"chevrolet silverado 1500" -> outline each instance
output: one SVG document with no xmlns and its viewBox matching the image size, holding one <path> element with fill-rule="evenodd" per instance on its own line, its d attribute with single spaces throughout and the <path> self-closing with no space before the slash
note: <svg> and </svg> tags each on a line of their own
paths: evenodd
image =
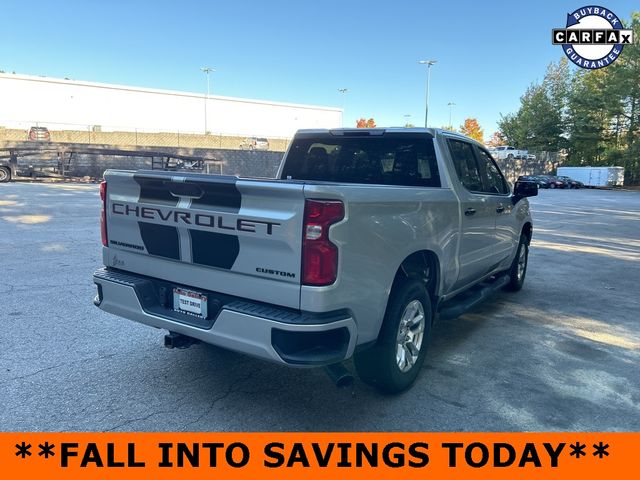
<svg viewBox="0 0 640 480">
<path fill-rule="evenodd" d="M 107 170 L 101 188 L 103 207 L 101 219 L 104 267 L 93 274 L 98 291 L 94 303 L 105 311 L 171 332 L 168 339 L 194 339 L 272 361 L 295 366 L 334 366 L 353 356 L 357 372 L 364 381 L 390 393 L 411 387 L 423 363 L 434 318 L 457 316 L 499 287 L 519 291 L 525 278 L 532 223 L 527 196 L 537 195 L 536 183 L 517 182 L 513 190 L 484 146 L 468 138 L 451 132 L 428 129 L 299 130 L 285 155 L 275 180 L 167 172 Z"/>
</svg>

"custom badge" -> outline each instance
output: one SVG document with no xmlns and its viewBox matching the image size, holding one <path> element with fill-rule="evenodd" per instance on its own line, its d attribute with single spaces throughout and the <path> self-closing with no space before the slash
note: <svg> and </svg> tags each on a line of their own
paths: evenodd
<svg viewBox="0 0 640 480">
<path fill-rule="evenodd" d="M 554 45 L 562 45 L 564 51 L 568 58 L 577 66 L 588 69 L 597 69 L 605 67 L 614 62 L 621 55 L 624 45 L 633 43 L 633 30 L 625 29 L 619 17 L 609 9 L 599 6 L 585 6 L 567 14 L 566 27 L 552 30 L 552 41 Z"/>
</svg>

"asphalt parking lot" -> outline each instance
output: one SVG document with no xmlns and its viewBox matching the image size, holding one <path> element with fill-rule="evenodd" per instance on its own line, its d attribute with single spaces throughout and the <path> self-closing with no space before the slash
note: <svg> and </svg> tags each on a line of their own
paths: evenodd
<svg viewBox="0 0 640 480">
<path fill-rule="evenodd" d="M 321 370 L 299 370 L 282 367 L 201 344 L 182 351 L 162 348 L 163 332 L 106 314 L 93 306 L 94 288 L 90 274 L 100 265 L 99 200 L 97 184 L 0 184 L 0 429 L 6 431 L 454 431 L 614 431 L 640 431 L 640 192 L 583 190 L 544 190 L 531 201 L 535 224 L 526 287 L 517 294 L 500 293 L 462 318 L 438 324 L 421 377 L 410 391 L 395 397 L 384 396 L 357 381 L 353 391 L 337 390 Z"/>
</svg>

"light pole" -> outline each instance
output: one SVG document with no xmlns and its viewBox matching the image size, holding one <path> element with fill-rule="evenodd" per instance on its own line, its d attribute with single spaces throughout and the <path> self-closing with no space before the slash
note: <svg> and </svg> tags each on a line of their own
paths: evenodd
<svg viewBox="0 0 640 480">
<path fill-rule="evenodd" d="M 454 102 L 450 102 L 447 104 L 449 107 L 450 112 L 449 119 L 449 126 L 451 130 L 452 128 L 452 107 L 456 105 Z"/>
<path fill-rule="evenodd" d="M 348 88 L 340 88 L 336 89 L 342 94 L 342 108 L 343 112 L 342 117 L 342 125 L 344 128 L 344 120 L 346 108 L 346 93 L 349 91 Z"/>
<path fill-rule="evenodd" d="M 431 66 L 435 64 L 438 60 L 421 60 L 417 62 L 420 64 L 427 65 L 427 71 L 428 69 L 427 76 L 426 92 L 425 115 L 425 128 L 429 127 L 428 126 L 428 112 L 429 96 L 430 76 L 430 72 Z"/>
<path fill-rule="evenodd" d="M 217 71 L 210 67 L 201 67 L 201 71 L 206 74 L 207 82 L 207 89 L 204 104 L 204 130 L 205 136 L 208 132 L 207 125 L 207 103 L 209 95 L 210 89 L 210 73 Z"/>
</svg>

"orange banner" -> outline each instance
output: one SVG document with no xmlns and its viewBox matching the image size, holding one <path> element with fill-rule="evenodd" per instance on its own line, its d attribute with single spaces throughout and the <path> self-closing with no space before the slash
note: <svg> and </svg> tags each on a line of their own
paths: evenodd
<svg viewBox="0 0 640 480">
<path fill-rule="evenodd" d="M 579 479 L 626 478 L 638 470 L 636 461 L 640 447 L 640 433 L 183 433 L 0 433 L 0 474 L 1 478 L 94 479 L 215 479 L 307 480 L 316 479 L 385 480 L 414 478 L 463 479 Z"/>
</svg>

